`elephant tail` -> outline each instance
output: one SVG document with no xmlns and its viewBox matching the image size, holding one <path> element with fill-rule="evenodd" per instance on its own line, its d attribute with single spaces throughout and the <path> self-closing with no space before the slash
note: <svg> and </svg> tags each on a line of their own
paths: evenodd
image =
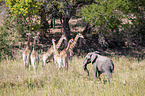
<svg viewBox="0 0 145 96">
<path fill-rule="evenodd" d="M 114 65 L 112 59 L 111 61 L 110 72 L 113 73 L 114 69 Z"/>
</svg>

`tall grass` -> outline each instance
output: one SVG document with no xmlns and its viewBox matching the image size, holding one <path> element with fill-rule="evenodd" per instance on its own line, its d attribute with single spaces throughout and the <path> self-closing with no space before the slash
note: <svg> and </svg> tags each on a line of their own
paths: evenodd
<svg viewBox="0 0 145 96">
<path fill-rule="evenodd" d="M 144 96 L 145 94 L 145 60 L 138 62 L 136 59 L 124 57 L 114 58 L 116 57 L 111 57 L 115 65 L 115 69 L 113 75 L 111 84 L 105 83 L 100 82 L 102 81 L 94 81 L 93 76 L 92 65 L 90 64 L 89 63 L 88 68 L 90 72 L 90 76 L 87 76 L 87 73 L 83 71 L 82 64 L 84 58 L 78 58 L 74 57 L 72 62 L 69 63 L 69 67 L 68 71 L 62 68 L 63 69 L 58 70 L 55 64 L 51 63 L 51 62 L 47 64 L 45 68 L 42 68 L 42 63 L 40 62 L 39 66 L 38 71 L 37 73 L 33 72 L 33 71 L 32 67 L 31 70 L 25 69 L 24 65 L 21 58 L 20 59 L 12 60 L 3 60 L 0 64 L 0 95 L 3 96 L 9 96 L 13 95 L 18 96 L 22 95 L 29 96 L 119 96 Z M 101 75 L 101 78 L 105 80 L 107 79 L 105 75 Z"/>
</svg>

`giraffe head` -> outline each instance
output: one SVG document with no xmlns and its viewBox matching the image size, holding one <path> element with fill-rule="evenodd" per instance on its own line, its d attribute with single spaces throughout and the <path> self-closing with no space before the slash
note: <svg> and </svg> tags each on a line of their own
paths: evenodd
<svg viewBox="0 0 145 96">
<path fill-rule="evenodd" d="M 27 37 L 28 35 L 28 41 L 30 39 L 31 33 L 26 33 Z"/>
<path fill-rule="evenodd" d="M 65 35 L 63 34 L 61 38 L 65 40 L 67 40 Z"/>
<path fill-rule="evenodd" d="M 80 33 L 78 33 L 77 36 L 81 38 L 84 38 L 82 34 Z"/>
<path fill-rule="evenodd" d="M 40 37 L 37 36 L 33 37 L 35 41 L 39 42 L 39 38 Z"/>
<path fill-rule="evenodd" d="M 52 38 L 52 42 L 55 42 L 57 40 L 53 39 Z"/>
<path fill-rule="evenodd" d="M 74 43 L 74 42 L 73 38 L 68 41 L 70 43 Z"/>
<path fill-rule="evenodd" d="M 30 36 L 32 34 L 30 33 L 26 33 L 26 35 Z"/>
</svg>

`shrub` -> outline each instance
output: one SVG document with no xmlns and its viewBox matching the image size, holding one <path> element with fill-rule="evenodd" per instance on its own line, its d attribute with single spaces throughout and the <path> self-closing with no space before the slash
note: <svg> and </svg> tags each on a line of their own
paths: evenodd
<svg viewBox="0 0 145 96">
<path fill-rule="evenodd" d="M 1 52 L 0 50 L 0 58 L 2 59 L 7 57 L 8 56 L 13 57 L 14 49 L 13 51 L 14 46 L 18 44 L 18 42 L 22 40 L 22 38 L 21 40 L 22 35 L 19 35 L 23 33 L 23 29 L 21 25 L 19 23 L 19 25 L 14 22 L 13 18 L 12 18 L 9 16 L 4 19 L 4 23 L 3 26 L 0 26 L 0 46 L 1 44 L 0 48 Z"/>
</svg>

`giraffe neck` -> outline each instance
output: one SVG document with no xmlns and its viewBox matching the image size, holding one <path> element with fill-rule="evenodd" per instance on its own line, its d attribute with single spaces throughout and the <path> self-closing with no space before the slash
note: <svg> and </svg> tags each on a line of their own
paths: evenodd
<svg viewBox="0 0 145 96">
<path fill-rule="evenodd" d="M 79 37 L 77 36 L 79 35 L 77 35 L 74 40 L 74 46 L 76 44 Z"/>
<path fill-rule="evenodd" d="M 52 42 L 53 44 L 53 48 L 55 55 L 56 53 L 56 47 L 54 39 Z"/>
<path fill-rule="evenodd" d="M 60 46 L 64 38 L 62 37 L 61 37 L 58 42 L 57 45 L 55 44 L 56 47 L 54 48 L 58 49 Z M 53 51 L 51 50 L 55 50 L 54 49 L 52 45 L 49 50 L 47 50 L 46 54 L 52 54 Z"/>
<path fill-rule="evenodd" d="M 70 40 L 67 45 L 67 48 L 64 50 L 68 51 L 70 47 L 70 42 L 71 44 Z"/>
<path fill-rule="evenodd" d="M 29 49 L 30 47 L 30 36 L 28 36 L 28 40 L 26 49 Z"/>
<path fill-rule="evenodd" d="M 77 35 L 74 40 L 74 44 L 73 42 L 70 46 L 70 51 L 71 49 L 72 51 L 75 46 L 79 37 L 77 36 L 79 35 Z"/>
<path fill-rule="evenodd" d="M 61 37 L 58 42 L 56 46 L 57 50 L 59 48 L 63 40 L 63 38 Z"/>
<path fill-rule="evenodd" d="M 33 50 L 37 49 L 36 48 L 36 39 L 34 39 L 33 46 Z"/>
</svg>

